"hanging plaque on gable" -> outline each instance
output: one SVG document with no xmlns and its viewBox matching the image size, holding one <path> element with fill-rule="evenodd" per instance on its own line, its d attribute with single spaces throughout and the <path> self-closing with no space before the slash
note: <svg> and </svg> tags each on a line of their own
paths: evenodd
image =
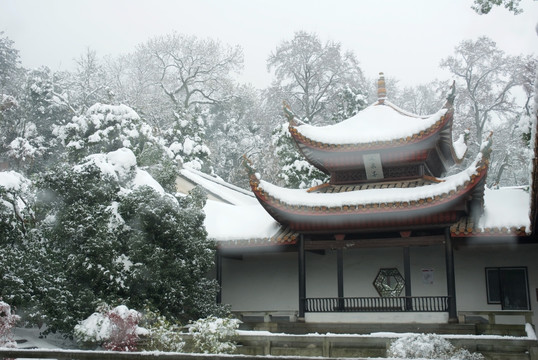
<svg viewBox="0 0 538 360">
<path fill-rule="evenodd" d="M 383 172 L 380 155 L 377 153 L 372 154 L 366 154 L 362 155 L 363 157 L 363 161 L 365 166 L 366 176 L 368 180 L 375 180 L 384 178 Z"/>
</svg>

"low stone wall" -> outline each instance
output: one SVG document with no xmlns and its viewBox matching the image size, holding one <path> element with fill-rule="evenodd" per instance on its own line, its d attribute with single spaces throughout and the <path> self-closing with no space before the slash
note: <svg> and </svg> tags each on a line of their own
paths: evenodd
<svg viewBox="0 0 538 360">
<path fill-rule="evenodd" d="M 385 357 L 386 351 L 396 337 L 384 336 L 365 336 L 323 335 L 314 334 L 304 335 L 262 334 L 247 334 L 243 332 L 238 335 L 236 339 L 238 346 L 237 355 L 192 354 L 149 352 L 135 353 L 119 352 L 35 349 L 29 350 L 0 348 L 0 358 L 78 359 L 83 360 L 128 360 L 136 359 L 145 360 L 157 358 L 175 360 L 250 360 L 271 359 L 266 356 L 287 356 L 286 360 L 320 360 L 320 357 L 329 358 L 349 358 L 362 359 L 374 357 Z M 447 338 L 454 346 L 464 348 L 473 352 L 480 352 L 489 360 L 538 360 L 538 341 L 527 338 L 478 337 L 472 336 L 463 337 L 447 336 Z M 185 334 L 185 340 L 189 341 L 190 335 Z"/>
<path fill-rule="evenodd" d="M 345 357 L 359 358 L 364 357 L 385 357 L 386 351 L 397 337 L 383 336 L 366 336 L 322 335 L 313 334 L 305 335 L 281 335 L 277 334 L 265 335 L 248 335 L 243 333 L 236 338 L 238 345 L 238 353 L 248 355 L 298 356 Z M 488 360 L 538 360 L 538 341 L 526 338 L 479 337 L 469 336 L 467 337 L 446 337 L 454 346 L 464 348 L 472 352 L 481 352 Z"/>
<path fill-rule="evenodd" d="M 340 313 L 335 312 L 331 313 L 305 313 L 305 322 L 309 323 L 327 323 L 331 322 L 336 323 L 385 323 L 389 324 L 400 323 L 404 324 L 411 323 L 437 324 L 448 323 L 448 313 L 444 312 L 342 312 Z"/>
</svg>

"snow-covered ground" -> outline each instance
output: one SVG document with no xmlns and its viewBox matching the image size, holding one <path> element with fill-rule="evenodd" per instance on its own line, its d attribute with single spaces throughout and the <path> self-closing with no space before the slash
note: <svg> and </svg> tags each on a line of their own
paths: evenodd
<svg viewBox="0 0 538 360">
<path fill-rule="evenodd" d="M 50 334 L 46 336 L 41 336 L 40 333 L 45 329 L 40 329 L 36 327 L 31 328 L 14 328 L 13 332 L 14 338 L 17 342 L 17 347 L 21 349 L 31 349 L 35 348 L 44 349 L 71 349 L 76 348 L 76 344 L 71 340 L 65 338 L 61 335 L 57 334 Z"/>
</svg>

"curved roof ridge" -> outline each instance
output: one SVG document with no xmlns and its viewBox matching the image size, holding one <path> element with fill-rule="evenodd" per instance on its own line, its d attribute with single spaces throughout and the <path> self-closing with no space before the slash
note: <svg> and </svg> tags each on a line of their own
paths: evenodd
<svg viewBox="0 0 538 360">
<path fill-rule="evenodd" d="M 364 115 L 365 111 L 372 108 L 384 107 L 384 105 L 371 105 L 353 117 L 336 124 L 327 126 L 317 127 L 310 125 L 300 125 L 296 126 L 290 123 L 289 130 L 292 136 L 298 141 L 309 144 L 314 144 L 330 146 L 340 146 L 338 145 L 357 147 L 365 146 L 369 144 L 387 144 L 396 143 L 400 144 L 426 134 L 434 132 L 434 130 L 439 129 L 444 121 L 451 119 L 449 109 L 443 108 L 436 113 L 426 118 L 418 118 L 400 114 L 398 116 L 405 116 L 414 121 L 411 127 L 404 128 L 398 126 L 398 121 L 395 117 L 388 119 L 373 118 L 369 123 L 359 117 Z M 403 123 L 406 120 L 400 119 Z M 373 130 L 378 133 L 372 133 Z"/>
<path fill-rule="evenodd" d="M 434 115 L 436 113 L 425 115 L 419 115 L 408 111 L 401 108 L 395 104 L 386 99 L 385 99 L 383 104 L 379 104 L 379 102 L 372 104 L 376 106 L 381 105 L 386 105 L 392 108 L 399 113 L 405 116 L 411 117 L 415 118 L 426 119 Z"/>
<path fill-rule="evenodd" d="M 286 189 L 258 179 L 255 173 L 251 174 L 251 186 L 256 195 L 265 201 L 277 204 L 284 207 L 314 207 L 343 208 L 349 206 L 363 206 L 368 207 L 372 204 L 376 209 L 381 207 L 376 205 L 386 204 L 391 206 L 396 203 L 401 204 L 430 203 L 466 190 L 471 183 L 475 183 L 478 178 L 482 178 L 487 171 L 488 160 L 481 151 L 469 167 L 457 174 L 444 178 L 440 182 L 416 188 L 397 188 L 362 190 L 333 194 L 317 193 L 309 193 L 303 189 Z"/>
<path fill-rule="evenodd" d="M 243 194 L 244 195 L 252 197 L 252 193 L 247 190 L 227 182 L 222 179 L 223 178 L 213 176 L 191 168 L 185 168 L 185 167 L 179 170 L 187 177 L 189 172 L 219 185 L 230 189 Z M 190 180 L 197 181 L 194 178 Z"/>
</svg>

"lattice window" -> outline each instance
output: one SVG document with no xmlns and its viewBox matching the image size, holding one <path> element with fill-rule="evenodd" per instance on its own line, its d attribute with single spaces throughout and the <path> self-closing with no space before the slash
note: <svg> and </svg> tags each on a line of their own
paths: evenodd
<svg viewBox="0 0 538 360">
<path fill-rule="evenodd" d="M 383 268 L 379 270 L 379 271 L 373 283 L 373 284 L 380 296 L 385 297 L 398 297 L 401 293 L 405 285 L 405 281 L 400 273 L 397 268 Z"/>
</svg>

